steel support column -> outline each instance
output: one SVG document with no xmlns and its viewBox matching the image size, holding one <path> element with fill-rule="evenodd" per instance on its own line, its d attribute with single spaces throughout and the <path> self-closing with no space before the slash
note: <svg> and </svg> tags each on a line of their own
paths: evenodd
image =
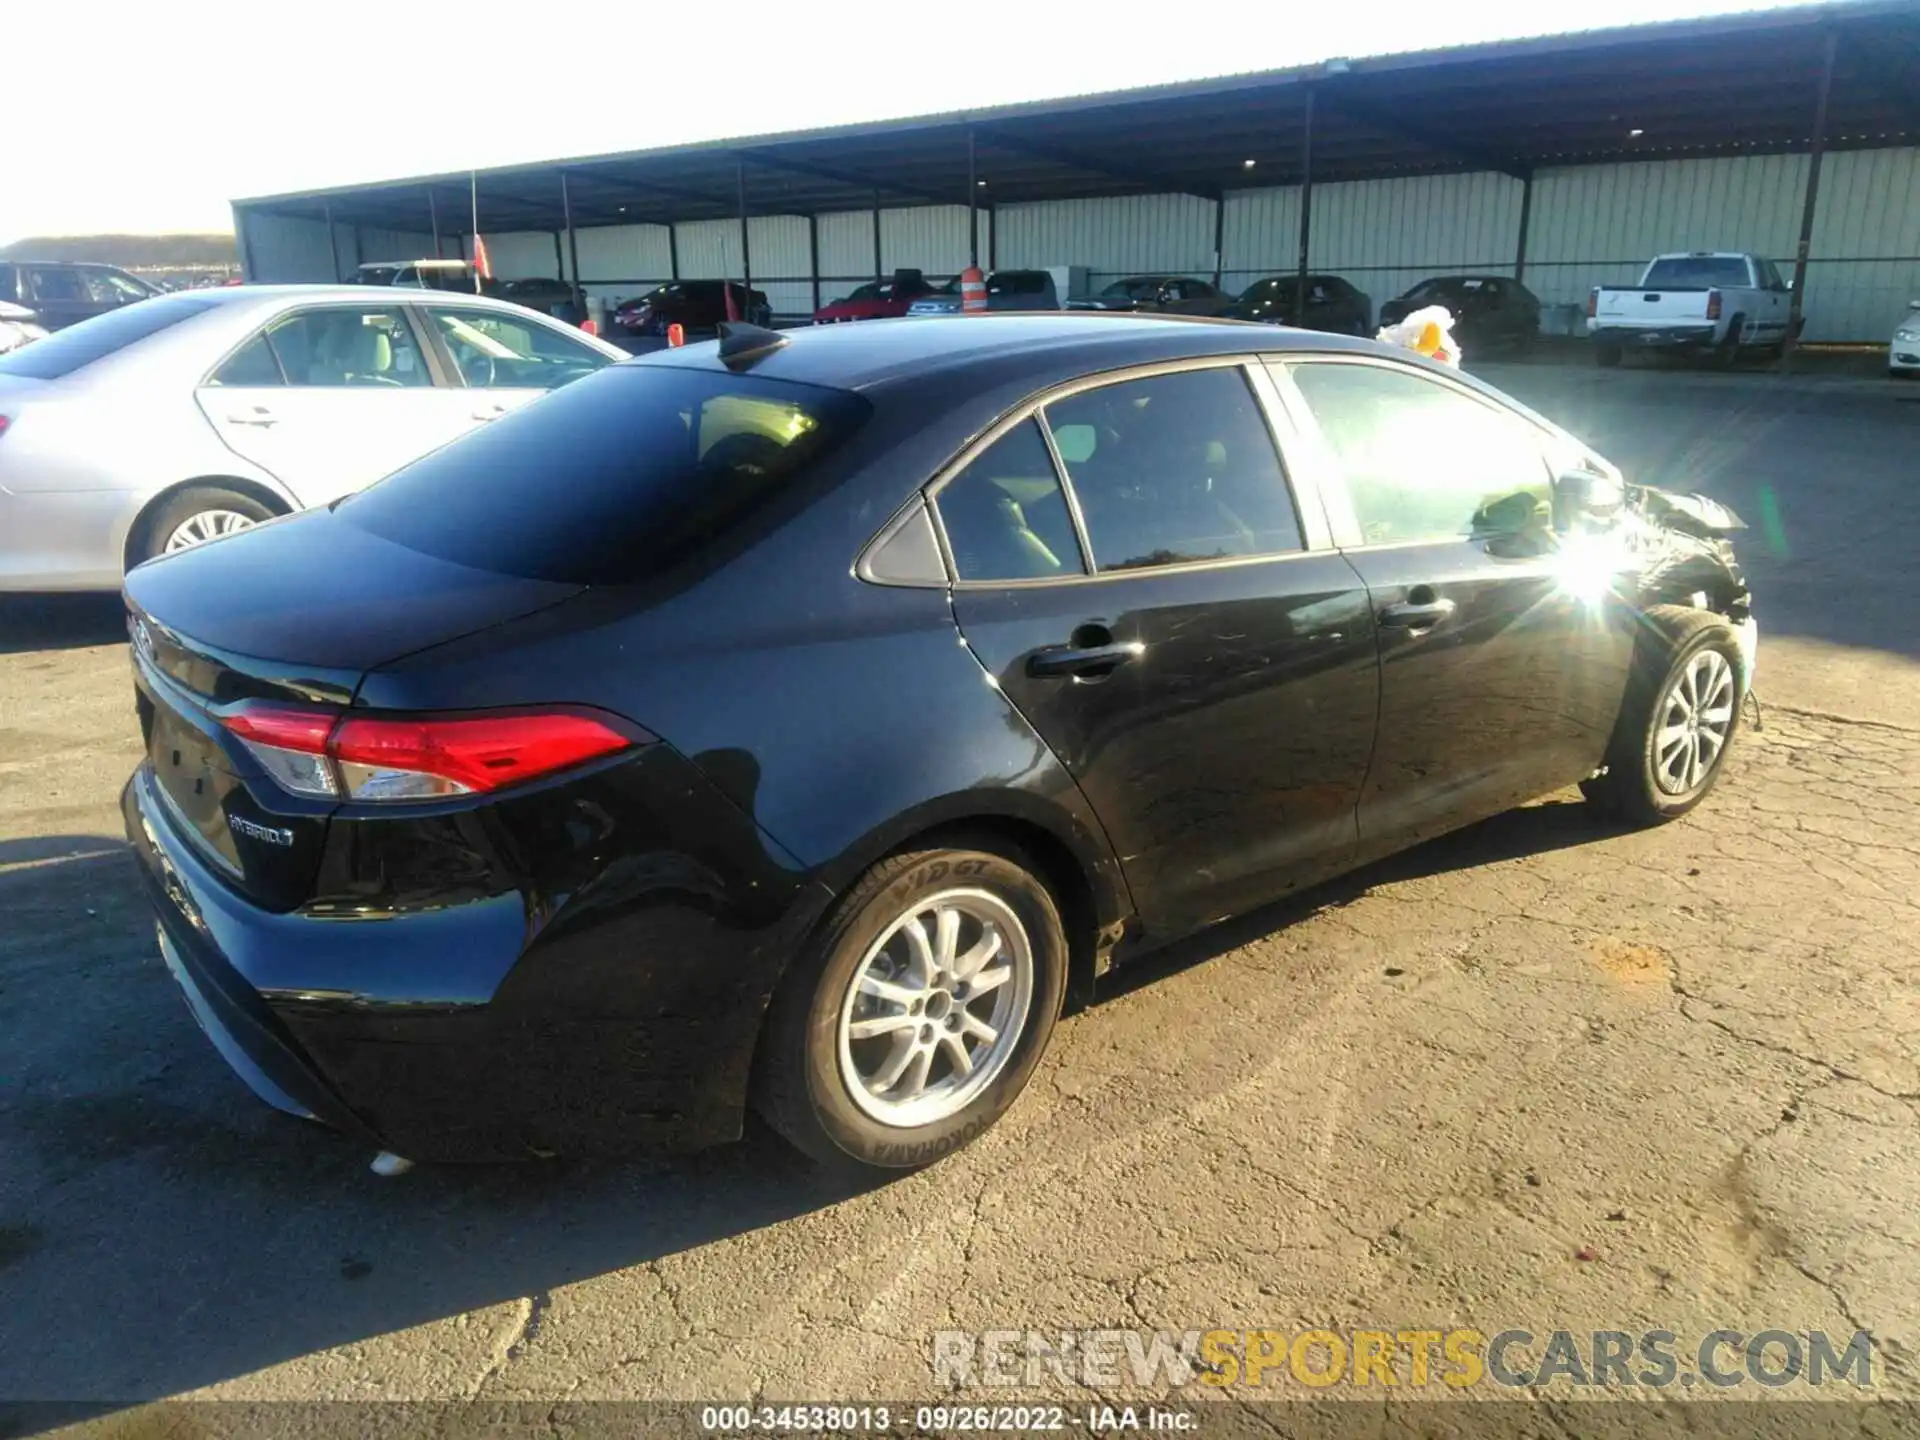
<svg viewBox="0 0 1920 1440">
<path fill-rule="evenodd" d="M 1314 88 L 1309 84 L 1305 89 L 1304 121 L 1301 148 L 1301 182 L 1296 291 L 1294 298 L 1294 324 L 1304 326 L 1309 262 L 1311 201 L 1312 197 L 1312 147 L 1315 99 Z"/>
<path fill-rule="evenodd" d="M 562 202 L 571 282 L 575 305 L 585 314 L 585 298 L 579 271 L 576 233 L 571 209 L 568 177 L 563 170 L 560 177 Z"/>
<path fill-rule="evenodd" d="M 478 295 L 482 290 L 482 280 L 479 264 L 481 243 L 477 193 L 477 171 L 470 171 L 470 210 L 472 229 L 472 243 L 471 252 L 469 257 L 474 291 Z"/>
<path fill-rule="evenodd" d="M 811 296 L 813 309 L 817 312 L 821 306 L 821 283 L 819 271 L 817 217 L 813 212 L 807 215 L 809 242 L 809 269 L 811 284 Z"/>
<path fill-rule="evenodd" d="M 323 202 L 323 215 L 328 234 L 329 247 L 332 269 L 332 280 L 338 284 L 343 278 L 340 272 L 340 262 L 337 238 L 332 216 L 330 202 Z"/>
<path fill-rule="evenodd" d="M 668 234 L 670 279 L 677 282 L 680 278 L 680 270 L 677 239 L 677 225 L 669 221 L 667 226 Z"/>
<path fill-rule="evenodd" d="M 1224 224 L 1224 192 L 1216 196 L 1214 203 L 1215 208 L 1213 238 L 1213 284 L 1217 290 L 1223 288 Z"/>
<path fill-rule="evenodd" d="M 441 239 L 437 213 L 437 206 L 432 186 L 427 188 L 427 197 L 434 258 L 442 258 Z"/>
<path fill-rule="evenodd" d="M 1524 281 L 1526 257 L 1530 226 L 1533 186 L 1533 172 L 1529 168 L 1522 180 L 1523 185 L 1514 266 L 1514 278 L 1518 281 Z"/>
<path fill-rule="evenodd" d="M 882 242 L 880 212 L 880 193 L 875 190 L 872 214 L 872 230 L 874 277 L 877 282 L 884 278 L 882 263 Z"/>
<path fill-rule="evenodd" d="M 1803 321 L 1804 296 L 1811 241 L 1817 210 L 1818 191 L 1826 134 L 1830 94 L 1837 53 L 1837 31 L 1830 27 L 1825 32 L 1823 61 L 1816 101 L 1800 230 L 1795 258 L 1787 331 L 1781 346 L 1781 364 L 1783 371 L 1789 367 Z"/>
<path fill-rule="evenodd" d="M 738 208 L 741 255 L 741 278 L 743 290 L 751 292 L 751 270 L 748 217 L 744 173 L 744 162 L 736 160 L 736 191 Z"/>
<path fill-rule="evenodd" d="M 977 188 L 975 133 L 971 125 L 966 132 L 967 144 L 967 209 L 969 229 L 969 264 L 975 268 L 979 265 L 976 198 Z"/>
</svg>

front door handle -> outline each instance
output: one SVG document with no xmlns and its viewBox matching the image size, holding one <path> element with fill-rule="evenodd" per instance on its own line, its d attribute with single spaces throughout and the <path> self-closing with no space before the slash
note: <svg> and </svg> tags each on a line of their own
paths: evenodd
<svg viewBox="0 0 1920 1440">
<path fill-rule="evenodd" d="M 1457 608 L 1456 602 L 1448 598 L 1438 598 L 1425 602 L 1405 602 L 1386 607 L 1379 613 L 1379 623 L 1383 626 L 1420 630 L 1430 629 L 1451 617 Z"/>
<path fill-rule="evenodd" d="M 1065 646 L 1042 649 L 1030 656 L 1027 667 L 1029 675 L 1035 678 L 1064 678 L 1085 679 L 1104 678 L 1120 666 L 1142 657 L 1146 647 L 1141 641 L 1107 643 L 1088 646 Z"/>
</svg>

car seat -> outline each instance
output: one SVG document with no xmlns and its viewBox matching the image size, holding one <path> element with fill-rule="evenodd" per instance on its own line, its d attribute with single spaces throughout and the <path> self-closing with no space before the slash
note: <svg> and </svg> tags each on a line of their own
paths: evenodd
<svg viewBox="0 0 1920 1440">
<path fill-rule="evenodd" d="M 988 477 L 969 474 L 940 494 L 939 507 L 960 576 L 964 579 L 1016 579 L 1041 578 L 1062 574 L 1068 567 L 1028 524 L 1021 506 Z"/>
</svg>

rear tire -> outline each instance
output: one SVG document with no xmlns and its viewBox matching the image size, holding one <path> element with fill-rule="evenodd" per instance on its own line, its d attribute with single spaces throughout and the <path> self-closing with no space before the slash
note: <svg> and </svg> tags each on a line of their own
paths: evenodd
<svg viewBox="0 0 1920 1440">
<path fill-rule="evenodd" d="M 901 853 L 880 862 L 851 889 L 783 981 L 769 1012 L 755 1075 L 754 1106 L 768 1123 L 801 1151 L 832 1170 L 869 1175 L 921 1168 L 971 1142 L 998 1120 L 1025 1088 L 1051 1037 L 1067 989 L 1068 949 L 1055 899 L 1019 850 L 985 836 L 979 841 Z"/>
<path fill-rule="evenodd" d="M 1623 348 L 1617 345 L 1605 344 L 1596 344 L 1594 351 L 1595 363 L 1602 368 L 1615 368 L 1621 364 L 1624 353 Z"/>
<path fill-rule="evenodd" d="M 1744 660 L 1735 631 L 1721 615 L 1681 606 L 1658 606 L 1647 610 L 1622 708 L 1605 757 L 1605 773 L 1581 782 L 1583 795 L 1597 814 L 1642 827 L 1662 824 L 1687 814 L 1713 790 L 1737 732 L 1745 686 Z"/>
<path fill-rule="evenodd" d="M 276 511 L 249 495 L 224 487 L 208 485 L 188 487 L 169 497 L 146 517 L 142 524 L 139 539 L 129 557 L 129 567 L 170 552 L 248 528 L 276 516 Z"/>
</svg>

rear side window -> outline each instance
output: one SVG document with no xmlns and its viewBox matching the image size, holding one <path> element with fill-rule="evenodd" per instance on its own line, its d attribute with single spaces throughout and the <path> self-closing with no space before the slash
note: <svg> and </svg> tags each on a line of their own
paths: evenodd
<svg viewBox="0 0 1920 1440">
<path fill-rule="evenodd" d="M 245 387 L 280 386 L 286 381 L 265 333 L 256 335 L 227 359 L 210 378 L 209 384 L 222 387 Z"/>
<path fill-rule="evenodd" d="M 166 297 L 117 309 L 66 328 L 0 358 L 0 373 L 45 380 L 60 378 L 213 307 L 213 301 Z"/>
<path fill-rule="evenodd" d="M 989 285 L 989 294 L 1026 295 L 1036 295 L 1044 293 L 1048 280 L 1046 273 L 1034 271 L 996 272 L 991 278 Z"/>
<path fill-rule="evenodd" d="M 1245 375 L 1237 366 L 1158 375 L 1083 392 L 1048 405 L 1045 410 L 1082 512 L 1097 569 L 1111 571 L 1222 558 L 1280 554 L 1303 549 L 1302 536 L 1274 444 Z"/>
<path fill-rule="evenodd" d="M 795 483 L 865 420 L 871 406 L 852 393 L 735 375 L 647 364 L 608 367 L 399 470 L 339 506 L 340 516 L 364 530 L 421 552 L 477 569 L 572 584 L 611 585 L 640 580 L 714 542 Z"/>
<path fill-rule="evenodd" d="M 1082 558 L 1057 471 L 1036 421 L 1024 421 L 994 442 L 938 493 L 937 506 L 953 557 L 958 578 L 967 581 L 997 581 L 1051 578 L 1084 573 Z"/>
</svg>

